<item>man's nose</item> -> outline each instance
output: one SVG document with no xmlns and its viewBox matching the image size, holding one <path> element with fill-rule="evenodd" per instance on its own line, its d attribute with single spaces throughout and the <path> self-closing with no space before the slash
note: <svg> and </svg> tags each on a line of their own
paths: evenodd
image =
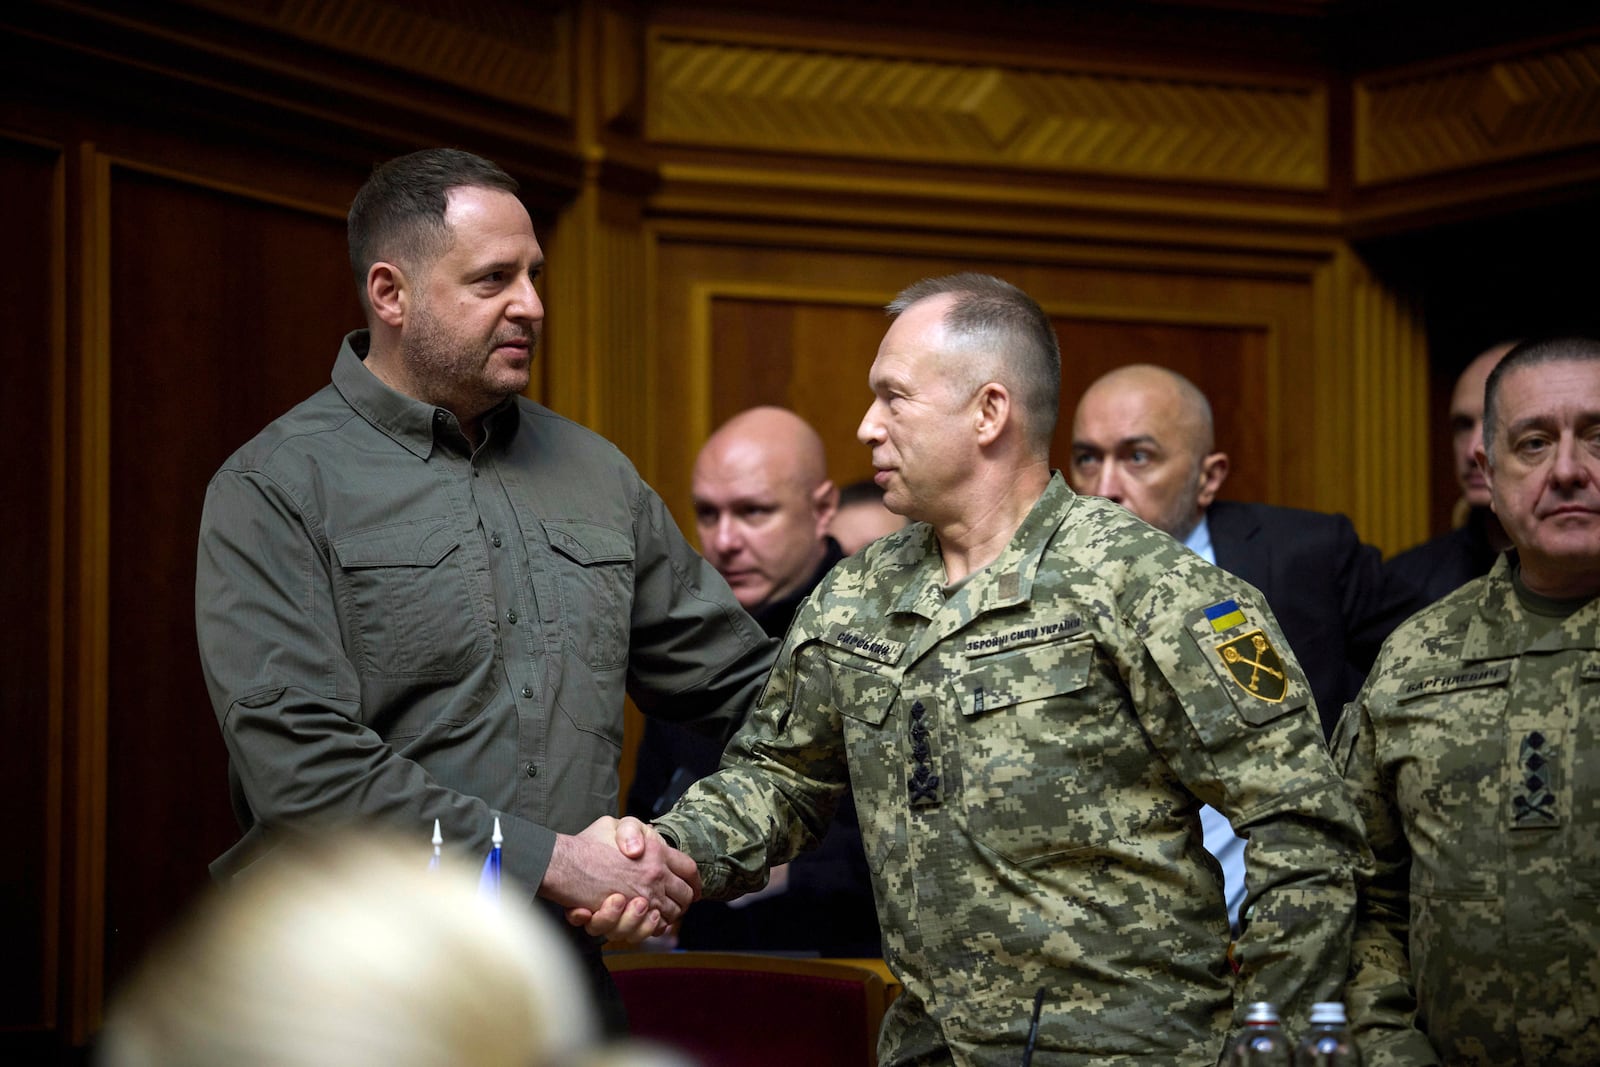
<svg viewBox="0 0 1600 1067">
<path fill-rule="evenodd" d="M 507 317 L 517 321 L 541 322 L 544 317 L 544 308 L 532 278 L 523 277 L 513 298 L 507 309 Z"/>
<path fill-rule="evenodd" d="M 727 555 L 737 550 L 742 542 L 737 524 L 731 515 L 718 516 L 711 530 L 712 548 L 720 555 Z"/>
<path fill-rule="evenodd" d="M 1566 433 L 1561 436 L 1556 443 L 1551 472 L 1551 480 L 1559 485 L 1572 487 L 1595 482 L 1597 473 L 1595 468 L 1600 460 L 1587 450 L 1576 434 Z"/>
<path fill-rule="evenodd" d="M 856 433 L 858 440 L 870 448 L 883 440 L 882 425 L 879 409 L 881 401 L 875 400 L 867 410 L 859 424 Z"/>
<path fill-rule="evenodd" d="M 1104 497 L 1120 504 L 1123 500 L 1122 480 L 1116 464 L 1112 462 L 1104 462 L 1093 480 L 1090 491 L 1092 495 Z"/>
</svg>

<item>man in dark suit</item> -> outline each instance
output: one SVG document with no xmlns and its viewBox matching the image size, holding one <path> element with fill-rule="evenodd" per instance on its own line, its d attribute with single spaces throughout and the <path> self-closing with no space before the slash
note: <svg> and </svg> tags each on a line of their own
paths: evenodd
<svg viewBox="0 0 1600 1067">
<path fill-rule="evenodd" d="M 1422 604 L 1409 585 L 1386 584 L 1379 551 L 1361 542 L 1346 516 L 1215 499 L 1231 466 L 1227 454 L 1216 450 L 1211 406 L 1202 392 L 1182 375 L 1154 365 L 1129 365 L 1103 375 L 1086 390 L 1075 412 L 1069 480 L 1077 492 L 1109 498 L 1263 592 L 1311 686 L 1325 732 L 1330 735 L 1347 701 L 1353 699 L 1389 632 Z M 1242 896 L 1242 847 L 1220 816 L 1204 811 L 1207 846 L 1224 866 L 1230 911 L 1237 928 L 1237 905 Z"/>
<path fill-rule="evenodd" d="M 698 454 L 691 481 L 700 552 L 729 583 L 740 603 L 769 636 L 782 637 L 806 596 L 844 555 L 829 531 L 840 494 L 827 476 L 824 447 L 819 434 L 796 413 L 777 407 L 756 407 L 733 416 L 709 438 Z M 819 847 L 774 870 L 767 888 L 729 903 L 702 901 L 685 914 L 676 939 L 680 948 L 814 953 L 826 956 L 876 956 L 881 952 L 877 916 L 855 805 L 847 794 Z M 648 820 L 665 813 L 691 784 L 717 770 L 725 738 L 708 738 L 669 723 L 649 719 L 640 745 L 635 776 L 627 798 L 627 813 Z"/>
<path fill-rule="evenodd" d="M 1211 408 L 1203 393 L 1183 376 L 1153 365 L 1130 365 L 1103 375 L 1083 394 L 1075 415 L 1070 481 L 1078 492 L 1111 498 L 1224 569 L 1254 584 L 1265 595 L 1311 685 L 1326 732 L 1331 732 L 1346 702 L 1354 697 L 1388 632 L 1420 605 L 1408 584 L 1386 584 L 1378 550 L 1361 542 L 1349 520 L 1343 515 L 1215 499 L 1231 467 L 1227 453 L 1215 450 Z"/>
<path fill-rule="evenodd" d="M 1516 342 L 1504 342 L 1482 352 L 1463 370 L 1454 387 L 1449 413 L 1454 467 L 1466 513 L 1460 525 L 1448 532 L 1396 555 L 1385 566 L 1391 581 L 1405 582 L 1417 588 L 1425 602 L 1431 603 L 1476 577 L 1487 574 L 1500 554 L 1510 546 L 1510 539 L 1490 507 L 1490 491 L 1475 454 L 1483 444 L 1482 425 L 1487 377 Z"/>
</svg>

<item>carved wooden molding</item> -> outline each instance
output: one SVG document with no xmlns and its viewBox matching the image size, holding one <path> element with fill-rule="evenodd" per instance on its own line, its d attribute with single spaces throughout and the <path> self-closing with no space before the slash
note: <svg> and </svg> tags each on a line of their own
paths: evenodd
<svg viewBox="0 0 1600 1067">
<path fill-rule="evenodd" d="M 298 0 L 187 0 L 187 2 L 348 54 L 357 56 L 566 119 L 572 115 L 572 16 L 570 11 L 505 0 Z"/>
<path fill-rule="evenodd" d="M 648 136 L 656 142 L 1016 168 L 1319 190 L 1327 183 L 1326 90 L 1317 84 L 1260 84 L 1239 80 L 1028 68 L 766 45 L 660 34 L 650 44 Z"/>
<path fill-rule="evenodd" d="M 1462 64 L 1441 69 L 1368 78 L 1356 84 L 1356 166 L 1358 183 L 1368 185 L 1452 171 L 1558 149 L 1600 144 L 1600 40 L 1549 47 L 1513 56 Z"/>
</svg>

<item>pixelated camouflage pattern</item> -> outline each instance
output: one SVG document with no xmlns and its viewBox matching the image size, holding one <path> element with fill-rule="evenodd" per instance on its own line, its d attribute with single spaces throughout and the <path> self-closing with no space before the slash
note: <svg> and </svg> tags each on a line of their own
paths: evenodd
<svg viewBox="0 0 1600 1067">
<path fill-rule="evenodd" d="M 1528 613 L 1519 601 L 1506 557 L 1485 577 L 1469 584 L 1409 620 L 1390 637 L 1358 699 L 1347 707 L 1333 741 L 1334 754 L 1363 814 L 1376 863 L 1363 887 L 1348 1000 L 1368 1067 L 1437 1063 L 1471 1065 L 1595 1065 L 1600 1058 L 1600 602 L 1591 603 L 1563 621 Z"/>
<path fill-rule="evenodd" d="M 847 781 L 854 789 L 891 969 L 905 983 L 880 1036 L 880 1063 L 1018 1064 L 1036 989 L 1046 989 L 1036 1064 L 1215 1064 L 1243 1003 L 1271 998 L 1295 1018 L 1337 990 L 1347 970 L 1357 868 L 1365 860 L 1356 814 L 1330 761 L 1306 684 L 1260 594 L 1107 501 L 1075 496 L 1057 474 L 1004 553 L 947 598 L 932 528 L 917 523 L 838 566 L 798 614 L 758 707 L 728 748 L 722 771 L 698 784 L 659 824 L 700 863 L 708 895 L 721 898 L 761 887 L 768 867 L 811 845 Z M 1203 848 L 1198 809 L 1204 801 L 1219 807 L 1249 839 L 1251 886 L 1237 978 L 1225 962 L 1229 936 L 1219 868 Z M 1218 646 L 1258 628 L 1281 656 L 1288 692 L 1275 703 L 1253 696 L 1228 674 Z M 1232 597 L 1245 620 L 1217 633 L 1203 611 Z"/>
</svg>

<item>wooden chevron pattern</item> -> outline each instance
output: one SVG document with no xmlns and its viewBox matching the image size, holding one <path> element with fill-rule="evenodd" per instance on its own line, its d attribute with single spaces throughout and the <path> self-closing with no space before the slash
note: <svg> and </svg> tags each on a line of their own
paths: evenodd
<svg viewBox="0 0 1600 1067">
<path fill-rule="evenodd" d="M 192 3 L 262 24 L 301 39 L 561 117 L 571 116 L 571 14 L 510 0 L 306 0 L 188 0 Z"/>
<path fill-rule="evenodd" d="M 1325 90 L 1310 83 L 1289 87 L 1074 71 L 1054 71 L 663 37 L 652 42 L 648 134 L 660 142 L 967 164 L 1012 166 L 1154 178 L 1302 188 L 1322 187 L 1327 180 Z"/>
<path fill-rule="evenodd" d="M 1600 41 L 1572 45 L 1420 75 L 1377 78 L 1356 85 L 1357 181 L 1370 184 L 1445 172 L 1538 152 L 1600 143 Z"/>
</svg>

